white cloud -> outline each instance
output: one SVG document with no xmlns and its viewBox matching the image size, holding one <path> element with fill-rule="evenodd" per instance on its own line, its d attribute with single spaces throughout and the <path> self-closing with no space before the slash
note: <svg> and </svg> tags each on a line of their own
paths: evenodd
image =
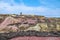
<svg viewBox="0 0 60 40">
<path fill-rule="evenodd" d="M 21 5 L 17 5 L 14 3 L 15 2 L 11 0 L 11 3 L 6 2 L 2 1 L 0 3 L 0 13 L 14 13 L 19 14 L 17 13 L 23 12 L 25 14 L 35 14 L 47 16 L 57 16 L 55 17 L 59 16 L 60 18 L 59 12 L 60 14 L 60 9 L 56 9 L 48 8 L 43 6 L 37 7 L 29 7 L 25 5 L 24 5 L 23 1 Z M 12 2 L 13 6 L 11 6 L 11 4 Z"/>
</svg>

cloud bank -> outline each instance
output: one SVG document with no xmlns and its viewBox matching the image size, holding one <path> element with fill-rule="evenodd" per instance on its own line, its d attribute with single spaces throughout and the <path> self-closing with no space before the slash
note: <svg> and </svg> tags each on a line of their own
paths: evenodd
<svg viewBox="0 0 60 40">
<path fill-rule="evenodd" d="M 60 8 L 55 6 L 54 8 L 52 5 L 49 5 L 53 7 L 46 7 L 48 6 L 46 4 L 49 4 L 44 1 L 38 0 L 43 4 L 45 4 L 40 6 L 36 7 L 28 6 L 25 4 L 24 3 L 22 0 L 19 1 L 19 4 L 18 1 L 14 0 L 0 0 L 0 14 L 7 14 L 5 13 L 10 14 L 8 13 L 12 14 L 16 13 L 14 14 L 19 14 L 21 12 L 24 14 L 30 14 L 41 15 L 49 17 L 60 17 Z M 47 6 L 43 6 L 45 5 L 46 5 Z M 16 1 L 16 2 L 15 3 L 15 1 Z"/>
</svg>

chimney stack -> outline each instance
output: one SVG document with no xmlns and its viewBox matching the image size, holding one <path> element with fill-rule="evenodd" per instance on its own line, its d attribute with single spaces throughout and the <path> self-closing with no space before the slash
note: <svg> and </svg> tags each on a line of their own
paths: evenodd
<svg viewBox="0 0 60 40">
<path fill-rule="evenodd" d="M 20 15 L 22 15 L 22 12 L 20 12 Z"/>
</svg>

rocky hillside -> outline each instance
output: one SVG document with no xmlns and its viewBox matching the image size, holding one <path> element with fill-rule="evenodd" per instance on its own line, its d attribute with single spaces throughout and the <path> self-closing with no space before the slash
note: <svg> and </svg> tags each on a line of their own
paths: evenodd
<svg viewBox="0 0 60 40">
<path fill-rule="evenodd" d="M 55 32 L 60 31 L 60 18 L 52 18 L 54 17 L 50 18 L 42 16 L 34 15 L 17 15 L 13 14 L 11 15 L 5 14 L 1 14 L 0 17 L 0 32 L 2 33 L 7 32 L 11 32 L 24 31 L 33 30 L 41 32 L 49 32 L 54 31 Z"/>
<path fill-rule="evenodd" d="M 0 14 L 0 39 L 3 40 L 7 40 L 18 37 L 25 36 L 34 36 L 38 37 L 36 36 L 41 37 L 46 37 L 44 36 L 48 37 L 49 36 L 60 37 L 60 18 L 52 18 L 54 17 L 50 18 L 42 16 L 34 15 L 19 15 L 11 14 L 13 15 L 7 14 Z"/>
</svg>

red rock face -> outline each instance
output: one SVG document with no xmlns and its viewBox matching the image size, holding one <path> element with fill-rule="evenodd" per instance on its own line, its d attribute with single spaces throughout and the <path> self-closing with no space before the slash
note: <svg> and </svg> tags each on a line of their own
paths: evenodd
<svg viewBox="0 0 60 40">
<path fill-rule="evenodd" d="M 0 25 L 0 29 L 3 29 L 9 27 L 6 25 L 11 24 L 15 22 L 12 17 L 7 17 Z M 16 27 L 10 26 L 9 28 L 13 27 L 12 28 L 13 30 L 18 28 Z"/>
<path fill-rule="evenodd" d="M 27 19 L 28 24 L 36 24 L 37 20 L 28 19 L 28 21 Z"/>
<path fill-rule="evenodd" d="M 60 37 L 18 37 L 10 39 L 11 40 L 60 40 Z"/>
</svg>

